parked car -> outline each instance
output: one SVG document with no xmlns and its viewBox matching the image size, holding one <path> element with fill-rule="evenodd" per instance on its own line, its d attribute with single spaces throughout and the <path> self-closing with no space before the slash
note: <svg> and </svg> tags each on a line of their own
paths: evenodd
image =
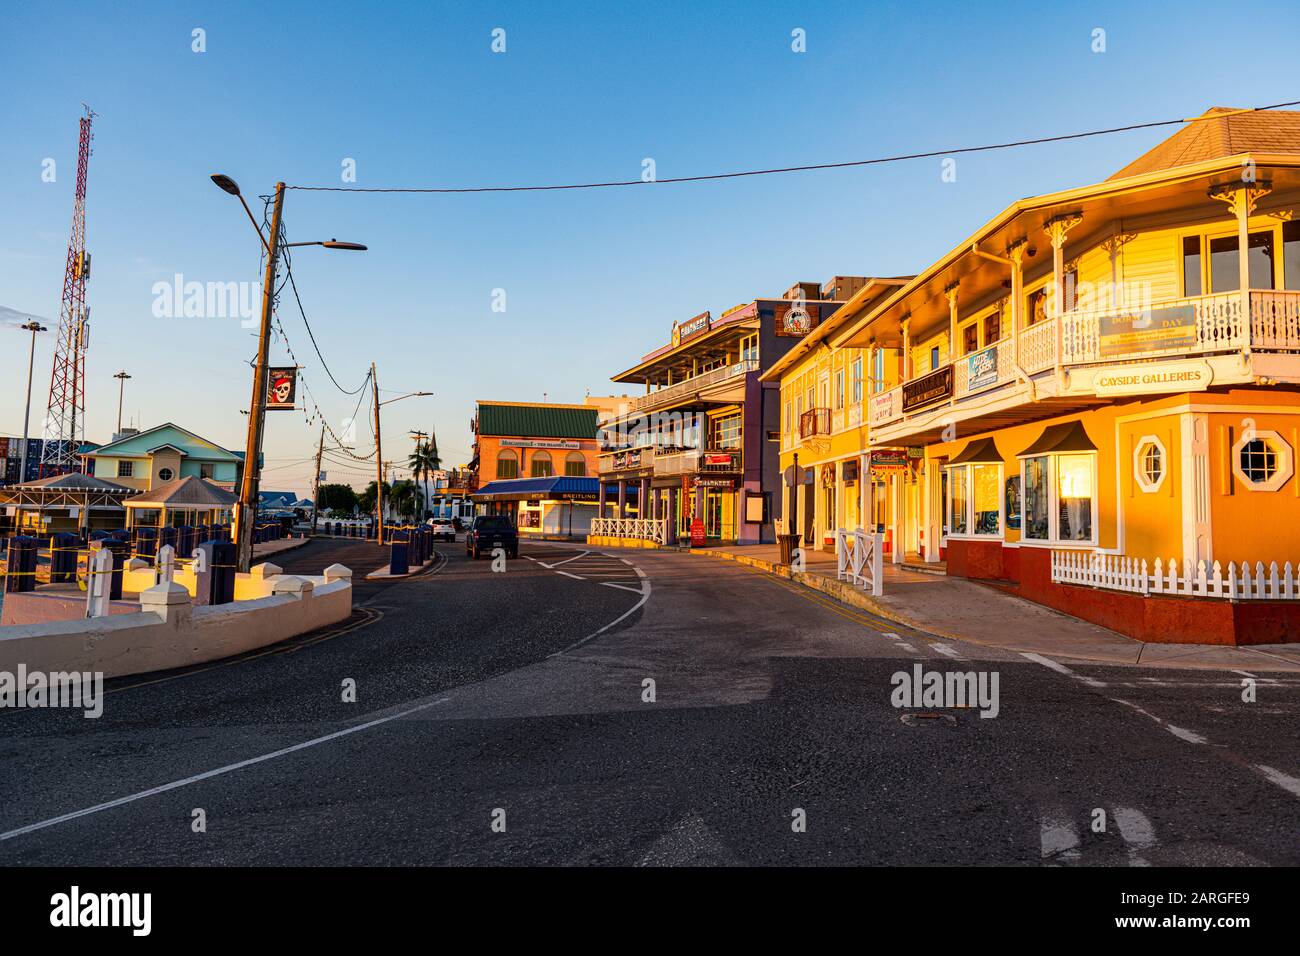
<svg viewBox="0 0 1300 956">
<path fill-rule="evenodd" d="M 465 538 L 467 556 L 476 559 L 485 551 L 489 553 L 496 548 L 503 548 L 511 558 L 517 558 L 519 554 L 519 542 L 517 530 L 508 517 L 503 515 L 481 515 L 474 518 Z"/>
<path fill-rule="evenodd" d="M 450 520 L 439 518 L 431 518 L 426 522 L 436 540 L 443 540 L 454 542 L 456 534 L 455 528 Z"/>
</svg>

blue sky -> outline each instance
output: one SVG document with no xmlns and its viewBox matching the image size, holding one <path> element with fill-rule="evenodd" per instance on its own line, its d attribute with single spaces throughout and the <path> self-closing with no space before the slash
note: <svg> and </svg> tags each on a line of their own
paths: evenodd
<svg viewBox="0 0 1300 956">
<path fill-rule="evenodd" d="M 89 178 L 88 245 L 94 257 L 87 438 L 104 442 L 116 423 L 116 370 L 129 371 L 125 416 L 147 426 L 171 419 L 231 448 L 241 448 L 255 339 L 236 319 L 154 317 L 154 283 L 257 281 L 257 241 L 237 204 L 207 180 L 222 170 L 254 198 L 275 184 L 340 185 L 343 160 L 355 159 L 358 186 L 463 186 L 637 179 L 648 157 L 661 177 L 864 158 L 1195 115 L 1210 105 L 1251 106 L 1300 98 L 1285 69 L 1268 69 L 1248 36 L 1224 37 L 1222 4 L 715 3 L 151 3 L 9 6 L 0 45 L 9 90 L 0 109 L 0 305 L 57 320 L 75 173 L 77 120 L 83 100 L 99 112 Z M 900 274 L 918 271 L 1015 198 L 1100 180 L 1172 131 L 1164 129 L 959 158 L 957 182 L 943 183 L 937 158 L 871 168 L 624 189 L 456 196 L 288 193 L 284 217 L 291 240 L 339 238 L 368 243 L 366 254 L 300 250 L 294 272 L 324 356 L 345 387 L 356 387 L 373 359 L 384 389 L 435 391 L 384 409 L 385 458 L 405 458 L 411 429 L 435 427 L 448 464 L 466 460 L 475 399 L 575 401 L 614 390 L 607 379 L 668 339 L 671 322 L 839 274 Z M 263 487 L 306 491 L 317 434 L 298 413 L 269 415 Z M 280 316 L 313 394 L 337 430 L 356 404 L 329 385 L 290 298 Z M 27 334 L 0 327 L 0 435 L 21 432 Z M 1300 18 L 1268 17 L 1268 47 L 1292 50 L 1300 40 Z M 46 403 L 53 335 L 37 348 L 35 420 Z M 493 29 L 506 30 L 506 53 L 491 52 Z M 793 29 L 806 31 L 806 53 L 791 51 Z M 192 52 L 193 29 L 206 30 L 206 52 Z M 1092 52 L 1093 29 L 1106 30 L 1106 52 Z M 44 159 L 57 161 L 56 182 L 41 181 Z M 506 312 L 492 311 L 493 289 L 506 290 Z M 365 478 L 331 467 L 331 478 Z"/>
</svg>

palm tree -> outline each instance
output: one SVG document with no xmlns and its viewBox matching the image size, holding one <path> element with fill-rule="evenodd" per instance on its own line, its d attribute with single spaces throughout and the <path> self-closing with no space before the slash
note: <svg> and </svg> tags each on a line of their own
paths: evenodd
<svg viewBox="0 0 1300 956">
<path fill-rule="evenodd" d="M 408 458 L 407 466 L 412 472 L 414 478 L 419 481 L 422 493 L 423 509 L 427 510 L 429 506 L 428 481 L 432 472 L 440 470 L 441 464 L 436 442 L 436 435 L 431 434 L 431 441 L 417 444 Z"/>
</svg>

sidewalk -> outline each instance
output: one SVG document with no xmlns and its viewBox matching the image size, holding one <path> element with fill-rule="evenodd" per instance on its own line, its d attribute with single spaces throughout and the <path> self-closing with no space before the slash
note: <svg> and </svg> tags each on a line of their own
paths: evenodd
<svg viewBox="0 0 1300 956">
<path fill-rule="evenodd" d="M 1058 658 L 1109 664 L 1138 664 L 1150 666 L 1245 669 L 1300 672 L 1300 644 L 1257 645 L 1250 647 L 1144 643 L 967 579 L 905 570 L 887 561 L 884 566 L 883 594 L 877 598 L 836 578 L 837 562 L 833 551 L 805 551 L 805 572 L 795 573 L 778 564 L 779 548 L 776 544 L 698 549 L 691 554 L 731 560 L 790 580 L 909 627 L 938 636 L 1019 652 L 1036 653 Z"/>
</svg>

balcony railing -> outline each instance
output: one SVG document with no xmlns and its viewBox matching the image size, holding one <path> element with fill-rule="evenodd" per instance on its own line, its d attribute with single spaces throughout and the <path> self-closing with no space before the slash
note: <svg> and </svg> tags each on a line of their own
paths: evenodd
<svg viewBox="0 0 1300 956">
<path fill-rule="evenodd" d="M 821 435 L 829 435 L 831 431 L 831 413 L 829 408 L 814 408 L 802 413 L 800 417 L 800 438 L 805 439 Z"/>
<path fill-rule="evenodd" d="M 654 475 L 674 475 L 715 472 L 720 473 L 734 473 L 742 470 L 742 452 L 738 449 L 656 449 L 652 446 L 602 454 L 598 464 L 599 474 L 606 475 L 641 469 L 653 468 Z"/>
<path fill-rule="evenodd" d="M 668 531 L 668 519 L 600 518 L 592 518 L 590 532 L 591 536 L 622 538 L 645 540 L 661 545 L 667 543 Z"/>
<path fill-rule="evenodd" d="M 1065 367 L 1111 362 L 1128 362 L 1229 353 L 1250 350 L 1300 352 L 1300 291 L 1251 291 L 1250 323 L 1241 320 L 1242 295 L 1237 291 L 1149 303 L 1147 307 L 1156 318 L 1167 317 L 1167 326 L 1148 330 L 1127 325 L 1122 320 L 1138 312 L 1112 308 L 1070 312 L 1061 317 L 1060 347 L 1061 363 Z M 1034 375 L 1054 367 L 1057 345 L 1057 319 L 1050 319 L 1019 332 L 1017 356 L 1013 353 L 1011 337 L 953 362 L 953 400 L 1015 381 L 1018 377 L 1014 357 L 1025 374 Z M 875 428 L 903 418 L 902 385 L 867 398 L 868 423 Z"/>
<path fill-rule="evenodd" d="M 630 400 L 628 406 L 629 412 L 638 412 L 692 396 L 702 389 L 726 382 L 758 369 L 758 361 L 748 360 L 712 370 Z"/>
</svg>

